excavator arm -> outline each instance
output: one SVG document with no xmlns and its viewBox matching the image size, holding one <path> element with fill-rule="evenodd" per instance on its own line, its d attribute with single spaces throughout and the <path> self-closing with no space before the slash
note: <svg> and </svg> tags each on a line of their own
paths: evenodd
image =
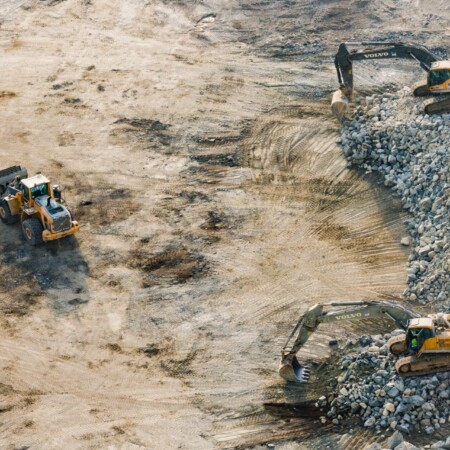
<svg viewBox="0 0 450 450">
<path fill-rule="evenodd" d="M 354 61 L 370 60 L 395 58 L 412 59 L 418 62 L 421 68 L 428 72 L 432 63 L 441 59 L 422 46 L 403 43 L 365 42 L 350 42 L 340 44 L 338 51 L 335 57 L 335 63 L 338 79 L 340 86 L 345 88 L 351 96 L 353 89 L 353 73 L 352 66 Z M 365 50 L 358 50 L 350 52 L 348 46 L 359 46 L 382 47 L 377 49 Z"/>
<path fill-rule="evenodd" d="M 354 302 L 334 302 L 323 305 L 317 304 L 313 306 L 299 319 L 282 350 L 281 363 L 280 361 L 279 373 L 281 377 L 288 381 L 306 381 L 309 377 L 309 371 L 298 362 L 296 355 L 321 323 L 327 323 L 344 320 L 358 320 L 385 317 L 386 316 L 392 319 L 401 328 L 406 329 L 410 320 L 420 316 L 401 305 L 394 302 L 376 302 L 356 301 Z M 338 307 L 340 309 L 329 311 L 324 311 L 324 306 Z M 297 335 L 293 343 L 289 348 L 289 343 L 296 333 Z"/>
<path fill-rule="evenodd" d="M 417 61 L 422 69 L 429 73 L 432 63 L 440 60 L 440 58 L 429 51 L 426 47 L 418 45 L 395 42 L 347 42 L 340 45 L 334 61 L 340 86 L 339 90 L 334 93 L 331 107 L 334 114 L 341 120 L 345 114 L 348 104 L 352 100 L 353 92 L 353 61 L 399 58 L 404 59 L 411 59 Z M 423 96 L 429 93 L 424 83 L 417 84 L 415 95 Z M 349 51 L 348 47 L 361 46 L 365 49 Z"/>
</svg>

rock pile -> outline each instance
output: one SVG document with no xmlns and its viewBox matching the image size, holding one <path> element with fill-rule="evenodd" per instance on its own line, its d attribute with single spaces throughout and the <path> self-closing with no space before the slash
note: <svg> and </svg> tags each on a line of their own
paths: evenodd
<svg viewBox="0 0 450 450">
<path fill-rule="evenodd" d="M 330 420 L 337 425 L 344 417 L 356 415 L 360 417 L 363 425 L 376 431 L 395 430 L 408 434 L 415 431 L 431 434 L 449 420 L 450 410 L 450 391 L 449 387 L 450 373 L 443 373 L 422 377 L 403 378 L 396 372 L 395 365 L 396 357 L 389 353 L 386 343 L 390 337 L 403 333 L 403 330 L 395 330 L 390 335 L 362 336 L 359 343 L 347 342 L 347 349 L 342 358 L 342 374 L 333 382 L 332 393 L 328 397 L 322 396 L 316 404 L 328 413 L 320 418 L 324 423 Z"/>
<path fill-rule="evenodd" d="M 406 87 L 397 93 L 366 97 L 365 105 L 357 106 L 352 120 L 342 127 L 343 136 L 337 140 L 350 164 L 359 166 L 369 172 L 378 172 L 388 187 L 400 198 L 403 206 L 413 216 L 405 222 L 410 235 L 402 239 L 401 244 L 411 245 L 411 254 L 409 258 L 407 270 L 407 288 L 404 293 L 405 299 L 422 303 L 435 302 L 443 307 L 450 297 L 450 123 L 450 115 L 430 116 L 423 114 L 420 100 L 413 97 L 410 89 Z"/>
<path fill-rule="evenodd" d="M 419 447 L 416 446 L 406 441 L 403 436 L 400 432 L 396 431 L 396 432 L 382 443 L 376 442 L 368 445 L 362 450 L 419 450 Z M 421 450 L 422 448 L 434 450 L 450 450 L 450 437 L 443 441 L 439 441 L 433 444 L 429 444 L 424 447 L 420 447 Z"/>
</svg>

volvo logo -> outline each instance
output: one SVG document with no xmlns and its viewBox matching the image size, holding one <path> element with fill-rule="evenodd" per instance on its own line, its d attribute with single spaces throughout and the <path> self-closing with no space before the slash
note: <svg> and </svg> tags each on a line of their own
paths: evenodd
<svg viewBox="0 0 450 450">
<path fill-rule="evenodd" d="M 379 53 L 365 54 L 364 57 L 367 58 L 380 58 L 387 57 L 389 56 L 389 52 L 377 52 Z"/>
<path fill-rule="evenodd" d="M 362 313 L 353 313 L 351 314 L 346 314 L 338 316 L 336 316 L 336 319 L 349 319 L 353 318 L 362 317 Z"/>
</svg>

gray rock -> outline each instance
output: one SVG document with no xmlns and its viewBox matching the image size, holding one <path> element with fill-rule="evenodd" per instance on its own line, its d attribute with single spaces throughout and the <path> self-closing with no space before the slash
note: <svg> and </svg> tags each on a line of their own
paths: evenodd
<svg viewBox="0 0 450 450">
<path fill-rule="evenodd" d="M 445 449 L 445 445 L 446 445 L 445 441 L 439 441 L 434 443 L 433 443 L 430 448 L 434 450 L 439 449 Z"/>
<path fill-rule="evenodd" d="M 400 242 L 402 245 L 406 246 L 410 246 L 411 244 L 411 237 L 407 236 L 408 237 L 403 237 Z"/>
<path fill-rule="evenodd" d="M 439 398 L 444 399 L 448 399 L 450 394 L 449 393 L 448 391 L 441 391 L 439 394 Z"/>
<path fill-rule="evenodd" d="M 371 336 L 364 335 L 360 337 L 359 342 L 361 346 L 365 347 L 370 345 L 373 341 Z"/>
<path fill-rule="evenodd" d="M 390 389 L 389 390 L 387 393 L 389 397 L 394 398 L 398 396 L 400 392 L 399 391 L 395 386 Z"/>
<path fill-rule="evenodd" d="M 397 426 L 397 430 L 408 435 L 410 431 L 409 426 L 410 425 L 404 424 L 398 424 Z"/>
<path fill-rule="evenodd" d="M 416 407 L 418 406 L 422 406 L 425 402 L 425 401 L 421 396 L 417 395 L 410 396 L 408 402 L 414 406 Z"/>
<path fill-rule="evenodd" d="M 389 449 L 394 449 L 404 441 L 402 433 L 399 431 L 395 431 L 391 437 L 387 440 L 386 444 Z"/>
<path fill-rule="evenodd" d="M 426 197 L 419 201 L 419 206 L 424 209 L 430 209 L 432 205 L 432 201 L 431 200 L 429 197 Z"/>
<path fill-rule="evenodd" d="M 374 426 L 376 422 L 376 418 L 375 417 L 371 417 L 364 422 L 364 427 L 365 427 L 369 428 Z"/>
<path fill-rule="evenodd" d="M 412 444 L 408 442 L 404 441 L 395 448 L 395 450 L 419 450 L 419 448 Z"/>
<path fill-rule="evenodd" d="M 394 404 L 390 402 L 388 402 L 384 404 L 384 409 L 389 412 L 391 413 L 395 411 L 395 409 L 396 409 Z"/>
<path fill-rule="evenodd" d="M 427 411 L 433 411 L 435 408 L 434 404 L 433 404 L 429 402 L 424 402 L 426 403 L 422 404 L 422 410 Z"/>
<path fill-rule="evenodd" d="M 349 396 L 347 395 L 349 394 L 347 389 L 344 387 L 339 391 L 341 395 L 345 396 Z"/>
<path fill-rule="evenodd" d="M 395 410 L 395 415 L 397 415 L 397 416 L 409 410 L 408 406 L 403 403 L 399 403 L 396 409 Z"/>
<path fill-rule="evenodd" d="M 382 450 L 382 448 L 381 444 L 377 443 L 372 443 L 363 448 L 363 450 Z"/>
</svg>

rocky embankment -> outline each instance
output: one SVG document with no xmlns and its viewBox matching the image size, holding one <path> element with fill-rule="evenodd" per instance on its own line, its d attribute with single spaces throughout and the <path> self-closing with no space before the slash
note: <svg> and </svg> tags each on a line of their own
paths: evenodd
<svg viewBox="0 0 450 450">
<path fill-rule="evenodd" d="M 423 113 L 421 100 L 413 97 L 410 89 L 406 87 L 396 93 L 366 97 L 364 104 L 357 105 L 352 120 L 342 126 L 343 137 L 339 139 L 344 153 L 351 165 L 355 165 L 369 172 L 377 172 L 384 181 L 384 185 L 391 188 L 395 196 L 399 197 L 403 206 L 412 216 L 405 222 L 410 235 L 402 238 L 402 245 L 412 246 L 407 269 L 407 288 L 404 293 L 405 300 L 417 301 L 423 304 L 432 302 L 442 310 L 450 305 L 450 238 L 449 234 L 450 204 L 450 115 L 430 116 Z"/>
<path fill-rule="evenodd" d="M 403 433 L 422 432 L 430 434 L 439 429 L 448 421 L 450 413 L 450 391 L 449 387 L 450 373 L 439 373 L 428 376 L 403 378 L 396 372 L 395 363 L 398 357 L 391 354 L 386 345 L 389 338 L 405 332 L 402 330 L 395 330 L 391 333 L 383 336 L 362 336 L 357 343 L 348 341 L 341 360 L 342 373 L 332 384 L 332 393 L 329 397 L 324 396 L 319 399 L 317 405 L 328 411 L 321 419 L 323 423 L 332 420 L 336 425 L 345 417 L 356 415 L 360 417 L 363 426 L 380 432 L 397 430 Z"/>
<path fill-rule="evenodd" d="M 450 115 L 430 116 L 423 113 L 420 99 L 413 98 L 411 90 L 407 87 L 395 93 L 368 97 L 357 105 L 351 120 L 343 125 L 339 142 L 350 165 L 359 167 L 369 173 L 375 172 L 401 201 L 403 208 L 412 215 L 405 223 L 409 233 L 400 243 L 412 249 L 407 264 L 407 287 L 403 295 L 406 301 L 432 305 L 436 311 L 448 311 L 450 306 L 450 151 Z M 386 433 L 395 432 L 389 439 L 369 446 L 372 450 L 386 448 L 399 450 L 419 448 L 403 440 L 403 436 L 418 432 L 430 435 L 449 421 L 450 409 L 450 373 L 440 373 L 423 377 L 402 378 L 395 370 L 396 356 L 389 353 L 386 343 L 389 338 L 405 331 L 396 329 L 392 334 L 373 336 L 362 336 L 358 342 L 348 342 L 343 352 L 341 363 L 342 374 L 332 382 L 332 395 L 321 397 L 317 404 L 325 410 L 322 422 L 331 421 L 336 424 L 348 416 L 359 416 L 364 427 L 371 428 L 381 436 Z M 450 448 L 450 439 L 426 446 L 428 448 Z"/>
</svg>

